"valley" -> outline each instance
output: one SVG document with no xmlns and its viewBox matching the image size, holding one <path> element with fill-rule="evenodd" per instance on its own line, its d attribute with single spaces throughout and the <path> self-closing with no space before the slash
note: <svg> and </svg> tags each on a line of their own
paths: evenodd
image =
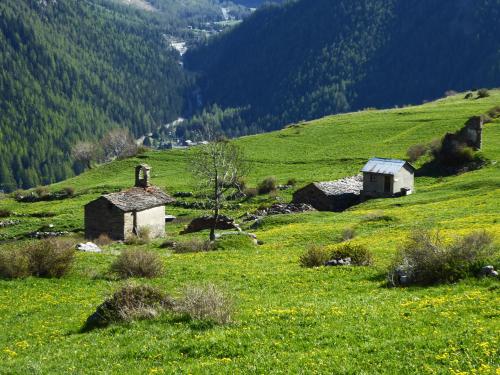
<svg viewBox="0 0 500 375">
<path fill-rule="evenodd" d="M 489 162 L 483 169 L 454 176 L 416 178 L 416 194 L 400 198 L 371 200 L 342 213 L 316 212 L 265 217 L 257 227 L 242 227 L 256 235 L 262 245 L 253 245 L 242 238 L 221 240 L 221 249 L 209 252 L 177 253 L 161 247 L 162 239 L 141 246 L 116 243 L 104 246 L 103 254 L 79 253 L 69 275 L 60 279 L 29 279 L 0 282 L 1 337 L 2 365 L 17 374 L 35 366 L 41 373 L 61 372 L 69 369 L 113 373 L 173 372 L 210 373 L 254 372 L 279 373 L 310 370 L 329 374 L 334 367 L 342 373 L 367 373 L 367 369 L 388 373 L 494 373 L 499 364 L 494 351 L 498 344 L 498 280 L 482 278 L 429 287 L 387 288 L 386 269 L 407 235 L 416 227 L 438 230 L 448 238 L 484 229 L 498 238 L 500 227 L 499 185 L 500 125 L 498 118 L 484 126 L 482 152 Z M 294 178 L 298 188 L 312 181 L 325 181 L 356 174 L 370 156 L 404 158 L 409 146 L 428 142 L 461 128 L 469 117 L 484 113 L 500 103 L 500 91 L 493 91 L 484 99 L 464 99 L 464 93 L 419 106 L 388 110 L 355 112 L 297 124 L 280 131 L 235 139 L 252 167 L 246 183 L 252 187 L 267 176 L 276 176 L 279 185 Z M 201 326 L 195 321 L 179 321 L 169 314 L 85 333 L 77 332 L 95 306 L 124 282 L 105 276 L 107 267 L 120 252 L 137 246 L 153 250 L 162 257 L 167 273 L 158 279 L 135 279 L 133 283 L 152 284 L 178 296 L 183 284 L 212 282 L 224 286 L 233 295 L 236 303 L 234 322 L 227 326 Z M 197 191 L 197 183 L 188 171 L 187 156 L 196 150 L 151 151 L 139 157 L 113 162 L 49 187 L 52 192 L 71 186 L 75 197 L 53 202 L 19 203 L 7 196 L 0 200 L 0 209 L 10 211 L 17 224 L 0 229 L 3 250 L 24 244 L 11 239 L 53 223 L 53 230 L 74 233 L 69 237 L 79 242 L 83 225 L 83 205 L 106 192 L 118 191 L 133 184 L 133 167 L 141 162 L 152 166 L 152 182 L 170 193 Z M 369 267 L 343 267 L 301 268 L 298 260 L 310 243 L 335 246 L 345 228 L 355 228 L 353 243 L 365 246 L 373 253 L 374 265 Z M 205 237 L 206 233 L 183 235 L 178 234 L 190 219 L 207 211 L 168 205 L 167 213 L 179 219 L 166 225 L 167 239 L 178 242 Z M 236 218 L 261 206 L 290 201 L 293 189 L 230 203 L 224 213 Z"/>
</svg>

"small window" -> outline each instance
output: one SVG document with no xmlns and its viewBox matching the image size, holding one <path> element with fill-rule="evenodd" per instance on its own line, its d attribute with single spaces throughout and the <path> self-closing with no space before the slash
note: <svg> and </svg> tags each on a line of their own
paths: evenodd
<svg viewBox="0 0 500 375">
<path fill-rule="evenodd" d="M 375 182 L 377 181 L 377 177 L 376 174 L 370 174 L 370 182 Z"/>
</svg>

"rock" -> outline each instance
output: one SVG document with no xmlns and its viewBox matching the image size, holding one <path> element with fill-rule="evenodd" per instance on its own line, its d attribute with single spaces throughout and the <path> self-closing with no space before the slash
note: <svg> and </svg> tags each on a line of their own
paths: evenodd
<svg viewBox="0 0 500 375">
<path fill-rule="evenodd" d="M 405 275 L 401 275 L 400 277 L 399 275 L 399 284 L 405 286 L 403 285 L 408 285 L 409 281 L 408 278 L 409 277 Z"/>
<path fill-rule="evenodd" d="M 246 214 L 243 220 L 248 222 L 249 221 L 259 220 L 263 217 L 271 215 L 289 214 L 306 212 L 315 210 L 313 207 L 307 204 L 297 203 L 288 203 L 290 204 L 282 203 L 276 203 L 269 207 L 258 210 L 252 214 Z"/>
<path fill-rule="evenodd" d="M 174 222 L 172 221 L 176 220 L 176 216 L 170 215 L 165 215 L 165 222 Z"/>
<path fill-rule="evenodd" d="M 0 228 L 2 228 L 15 225 L 20 223 L 20 221 L 16 220 L 7 220 L 3 221 L 0 221 Z"/>
<path fill-rule="evenodd" d="M 86 242 L 88 243 L 80 243 L 76 245 L 76 250 L 86 252 L 94 253 L 98 253 L 102 252 L 102 249 L 97 245 L 91 242 Z"/>
<path fill-rule="evenodd" d="M 214 220 L 214 216 L 204 216 L 202 217 L 193 219 L 189 225 L 180 233 L 182 234 L 193 233 L 212 228 Z M 238 225 L 233 221 L 235 220 L 221 214 L 217 222 L 216 229 L 223 230 L 229 230 L 233 229 L 239 231 L 241 230 Z"/>
<path fill-rule="evenodd" d="M 49 238 L 58 237 L 64 236 L 69 234 L 69 232 L 65 231 L 58 232 L 42 231 L 37 231 L 29 234 L 29 237 L 39 239 Z"/>
<path fill-rule="evenodd" d="M 498 273 L 491 264 L 487 266 L 484 266 L 481 270 L 480 274 L 483 276 L 492 277 L 498 277 Z"/>
<path fill-rule="evenodd" d="M 352 263 L 352 261 L 350 257 L 345 258 L 333 259 L 325 263 L 325 266 L 350 266 Z"/>
</svg>

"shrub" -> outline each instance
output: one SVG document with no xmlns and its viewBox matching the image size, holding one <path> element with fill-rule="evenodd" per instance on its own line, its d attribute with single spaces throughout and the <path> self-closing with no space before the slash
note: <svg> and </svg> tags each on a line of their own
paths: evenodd
<svg viewBox="0 0 500 375">
<path fill-rule="evenodd" d="M 24 253 L 17 250 L 4 251 L 0 252 L 0 278 L 7 279 L 21 278 L 29 276 L 29 266 L 28 259 Z"/>
<path fill-rule="evenodd" d="M 353 239 L 355 236 L 356 235 L 355 230 L 353 227 L 347 227 L 343 229 L 341 236 L 342 241 L 347 241 Z"/>
<path fill-rule="evenodd" d="M 11 211 L 9 210 L 4 209 L 0 209 L 0 218 L 5 218 L 11 216 Z"/>
<path fill-rule="evenodd" d="M 306 267 L 310 268 L 323 266 L 327 261 L 331 259 L 329 251 L 323 247 L 316 245 L 311 245 L 307 250 L 299 259 L 301 267 Z"/>
<path fill-rule="evenodd" d="M 369 222 L 373 222 L 386 221 L 384 222 L 394 221 L 395 219 L 394 217 L 387 215 L 382 211 L 375 211 L 369 213 L 362 218 L 362 221 Z"/>
<path fill-rule="evenodd" d="M 96 244 L 100 246 L 106 246 L 112 243 L 113 242 L 112 239 L 106 234 L 104 233 L 100 235 L 99 236 L 95 241 Z"/>
<path fill-rule="evenodd" d="M 113 294 L 113 296 L 105 300 L 87 320 L 82 329 L 84 332 L 96 328 L 105 327 L 113 323 L 128 322 L 140 319 L 149 319 L 154 318 L 164 311 L 173 309 L 175 303 L 173 299 L 161 291 L 153 287 L 145 285 L 138 286 L 128 285 L 122 288 Z"/>
<path fill-rule="evenodd" d="M 464 97 L 464 99 L 469 99 L 473 98 L 473 94 L 472 92 L 468 92 Z"/>
<path fill-rule="evenodd" d="M 500 106 L 497 106 L 491 109 L 487 112 L 488 116 L 493 119 L 499 117 L 500 115 Z"/>
<path fill-rule="evenodd" d="M 391 285 L 409 285 L 413 284 L 426 285 L 447 282 L 454 282 L 473 274 L 488 262 L 491 257 L 498 255 L 498 250 L 493 245 L 493 237 L 485 232 L 474 232 L 464 237 L 458 239 L 450 244 L 446 244 L 438 232 L 434 234 L 428 231 L 414 231 L 409 237 L 404 245 L 397 254 L 395 259 L 389 269 L 388 278 Z"/>
<path fill-rule="evenodd" d="M 272 176 L 265 178 L 264 180 L 260 182 L 257 188 L 258 194 L 263 195 L 263 194 L 267 194 L 271 192 L 276 191 L 277 187 L 277 181 L 276 177 Z"/>
<path fill-rule="evenodd" d="M 40 277 L 59 278 L 65 275 L 70 269 L 74 260 L 75 252 L 73 242 L 63 239 L 48 239 L 31 243 L 26 249 L 22 250 L 27 258 L 29 271 L 30 275 Z"/>
<path fill-rule="evenodd" d="M 233 305 L 231 297 L 226 293 L 213 284 L 205 284 L 207 285 L 194 286 L 190 286 L 185 289 L 184 297 L 178 304 L 175 310 L 189 316 L 193 319 L 213 321 L 218 324 L 226 324 L 231 322 L 233 310 Z"/>
<path fill-rule="evenodd" d="M 62 188 L 62 192 L 65 196 L 69 197 L 73 197 L 75 194 L 75 188 L 70 186 L 69 186 Z"/>
<path fill-rule="evenodd" d="M 490 96 L 490 94 L 489 90 L 488 90 L 484 88 L 483 89 L 479 89 L 477 92 L 478 98 L 485 98 Z"/>
<path fill-rule="evenodd" d="M 163 264 L 159 255 L 153 252 L 145 250 L 124 250 L 112 264 L 110 268 L 110 271 L 117 274 L 120 278 L 139 277 L 152 278 L 160 276 L 163 272 Z"/>
<path fill-rule="evenodd" d="M 37 186 L 34 191 L 37 197 L 40 198 L 44 198 L 49 196 L 50 194 L 49 190 L 47 187 L 43 186 Z"/>
<path fill-rule="evenodd" d="M 416 144 L 418 145 L 414 145 L 409 148 L 408 147 L 407 154 L 408 159 L 411 163 L 416 161 L 427 153 L 429 148 L 427 145 L 421 144 Z"/>
<path fill-rule="evenodd" d="M 347 243 L 342 245 L 335 247 L 331 253 L 329 259 L 340 259 L 351 258 L 351 264 L 359 266 L 367 266 L 373 264 L 373 257 L 371 253 L 365 246 Z"/>
<path fill-rule="evenodd" d="M 206 252 L 210 251 L 214 249 L 214 245 L 211 241 L 199 239 L 192 239 L 187 241 L 176 243 L 173 249 L 175 253 L 187 253 Z"/>
<path fill-rule="evenodd" d="M 291 178 L 287 181 L 286 185 L 291 186 L 295 186 L 297 184 L 297 180 L 295 178 Z"/>
<path fill-rule="evenodd" d="M 175 247 L 177 243 L 175 241 L 171 240 L 166 240 L 162 242 L 159 247 L 163 249 L 169 248 L 173 248 Z"/>
<path fill-rule="evenodd" d="M 151 240 L 151 231 L 150 227 L 145 226 L 143 227 L 138 228 L 137 233 L 136 235 L 133 235 L 126 238 L 125 243 L 128 245 L 143 245 L 149 243 Z"/>
<path fill-rule="evenodd" d="M 257 196 L 258 194 L 258 190 L 255 188 L 247 188 L 243 191 L 244 195 L 248 198 L 252 198 Z"/>
</svg>

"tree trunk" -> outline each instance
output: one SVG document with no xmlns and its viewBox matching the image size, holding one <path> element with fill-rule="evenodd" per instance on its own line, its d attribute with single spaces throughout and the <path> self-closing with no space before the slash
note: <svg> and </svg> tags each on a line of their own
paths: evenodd
<svg viewBox="0 0 500 375">
<path fill-rule="evenodd" d="M 215 177 L 214 192 L 214 218 L 212 226 L 210 232 L 210 241 L 215 241 L 215 231 L 217 227 L 217 224 L 219 216 L 219 188 L 218 176 L 217 172 Z"/>
</svg>

